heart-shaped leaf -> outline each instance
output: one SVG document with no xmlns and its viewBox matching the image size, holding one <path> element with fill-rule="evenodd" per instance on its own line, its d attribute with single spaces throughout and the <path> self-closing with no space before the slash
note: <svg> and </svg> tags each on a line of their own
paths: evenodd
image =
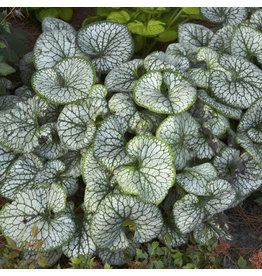
<svg viewBox="0 0 262 276">
<path fill-rule="evenodd" d="M 57 18 L 52 17 L 48 16 L 44 18 L 42 22 L 42 28 L 43 32 L 51 32 L 55 30 L 61 31 L 64 30 L 68 31 L 68 33 L 72 33 L 75 34 L 76 32 L 74 28 L 69 24 L 64 21 Z"/>
<path fill-rule="evenodd" d="M 87 97 L 93 84 L 95 83 L 95 79 L 96 75 L 93 67 L 89 60 L 79 57 L 74 57 L 72 58 L 65 58 L 60 61 L 52 68 L 48 68 L 36 71 L 32 78 L 32 86 L 35 91 L 42 97 L 46 98 L 50 101 L 54 103 L 63 104 L 68 104 Z"/>
<path fill-rule="evenodd" d="M 241 7 L 201 7 L 200 10 L 201 14 L 208 20 L 215 23 L 223 23 L 226 25 L 233 25 L 235 26 L 246 20 L 248 15 L 247 8 Z"/>
<path fill-rule="evenodd" d="M 127 61 L 132 57 L 134 49 L 133 40 L 126 26 L 118 23 L 105 21 L 103 22 L 97 22 L 89 24 L 84 27 L 78 31 L 77 38 L 77 43 L 81 50 L 85 53 L 91 57 L 93 64 L 97 72 L 107 73 L 115 67 L 116 67 Z"/>
<path fill-rule="evenodd" d="M 200 47 L 207 46 L 209 42 L 209 41 L 213 35 L 213 33 L 211 30 L 204 26 L 192 23 L 185 23 L 187 24 L 183 24 L 179 25 L 178 30 L 178 39 L 180 44 L 186 44 L 186 43 L 190 44 L 192 48 L 196 49 Z"/>
<path fill-rule="evenodd" d="M 126 151 L 125 146 L 127 142 L 124 136 L 128 128 L 128 124 L 127 120 L 121 117 L 115 115 L 111 115 L 105 120 L 97 130 L 94 142 L 94 155 L 97 160 L 102 162 L 109 170 L 113 170 L 117 167 L 121 165 L 130 163 L 133 159 L 127 155 Z"/>
<path fill-rule="evenodd" d="M 182 173 L 177 174 L 176 178 L 176 182 L 180 185 L 189 193 L 190 193 L 201 196 L 206 195 L 206 187 L 210 181 L 216 178 L 217 178 L 217 172 L 215 168 L 209 163 L 203 163 L 203 164 L 192 167 L 185 168 Z"/>
<path fill-rule="evenodd" d="M 112 174 L 101 165 L 97 162 L 93 155 L 93 149 L 91 148 L 86 151 L 86 152 L 82 168 L 82 176 L 85 183 L 86 184 L 84 201 L 85 207 L 88 211 L 94 213 L 97 209 L 100 203 L 105 197 L 105 196 L 111 192 L 116 184 L 112 178 Z"/>
<path fill-rule="evenodd" d="M 82 219 L 77 218 L 75 219 L 76 229 L 76 230 L 72 238 L 68 244 L 65 244 L 62 248 L 64 254 L 69 258 L 74 258 L 78 257 L 79 254 L 91 257 L 93 256 L 96 250 L 96 247 L 91 238 L 90 233 L 89 225 L 89 221 L 86 217 Z"/>
<path fill-rule="evenodd" d="M 55 30 L 43 32 L 38 38 L 35 44 L 34 49 L 34 64 L 37 70 L 45 68 L 50 68 L 56 65 L 60 61 L 65 58 L 69 57 L 80 56 L 85 56 L 78 48 L 76 44 L 76 37 L 75 33 L 66 29 L 53 29 Z"/>
<path fill-rule="evenodd" d="M 24 102 L 19 102 L 12 108 L 2 112 L 0 112 L 0 143 L 16 152 L 24 153 L 28 153 L 33 151 L 39 144 L 39 138 L 45 136 L 49 134 L 50 130 L 49 128 L 43 128 L 39 126 L 37 119 L 44 116 L 48 106 L 47 102 L 43 100 L 37 96 L 34 97 L 30 98 Z"/>
<path fill-rule="evenodd" d="M 95 122 L 98 116 L 104 116 L 108 111 L 106 102 L 105 97 L 106 94 L 99 90 L 104 90 L 107 92 L 105 87 L 102 85 L 94 85 L 92 90 L 96 89 L 98 93 L 94 97 L 90 97 L 83 101 L 65 106 L 60 114 L 57 122 L 58 134 L 60 138 L 63 145 L 70 150 L 74 150 L 76 151 L 86 147 L 90 145 L 94 137 L 96 130 L 96 126 Z"/>
<path fill-rule="evenodd" d="M 161 51 L 155 51 L 147 56 L 144 61 L 144 66 L 147 71 L 160 71 L 169 70 L 182 72 L 188 70 L 189 68 L 189 62 L 187 58 L 185 57 L 176 57 L 176 58 Z"/>
<path fill-rule="evenodd" d="M 129 92 L 133 91 L 134 86 L 136 82 L 145 71 L 143 65 L 144 64 L 142 59 L 134 59 L 134 60 L 127 62 L 124 63 L 116 67 L 110 71 L 107 75 L 105 79 L 105 86 L 107 87 L 108 91 L 112 91 Z"/>
<path fill-rule="evenodd" d="M 139 196 L 143 202 L 158 204 L 163 200 L 171 187 L 174 183 L 175 176 L 174 157 L 171 150 L 167 144 L 161 140 L 158 139 L 151 136 L 146 136 L 142 135 L 134 137 L 127 145 L 127 152 L 134 160 L 134 164 L 119 167 L 114 172 L 116 179 L 122 190 L 126 193 L 134 194 Z"/>
<path fill-rule="evenodd" d="M 234 31 L 231 42 L 231 51 L 232 55 L 241 57 L 249 59 L 251 62 L 254 61 L 254 57 L 256 59 L 258 63 L 262 64 L 262 45 L 261 47 L 262 39 L 262 33 L 248 26 L 243 25 L 239 25 Z"/>
<path fill-rule="evenodd" d="M 188 82 L 183 78 L 181 74 L 167 71 L 162 74 L 157 71 L 149 72 L 140 78 L 136 84 L 133 94 L 134 99 L 137 104 L 150 110 L 158 113 L 167 114 L 177 114 L 181 113 L 185 111 L 195 102 L 196 98 L 196 89 Z"/>
<path fill-rule="evenodd" d="M 262 82 L 262 71 L 258 67 L 242 58 L 227 55 L 223 55 L 220 59 L 219 62 L 222 67 L 231 73 L 230 76 L 226 74 L 221 71 L 215 71 L 211 73 L 210 80 L 210 87 L 211 91 L 216 98 L 223 103 L 230 105 L 237 108 L 247 108 L 257 99 L 262 96 L 261 88 Z"/>
<path fill-rule="evenodd" d="M 75 225 L 71 214 L 63 210 L 66 208 L 66 193 L 59 185 L 54 184 L 50 187 L 40 186 L 36 189 L 19 192 L 13 202 L 4 206 L 0 214 L 0 223 L 1 229 L 4 235 L 16 241 L 17 245 L 20 246 L 25 243 L 27 244 L 24 250 L 31 250 L 43 252 L 50 251 L 63 246 L 72 236 L 75 230 Z M 37 233 L 33 233 L 32 229 L 35 225 L 38 230 Z M 40 242 L 42 244 L 40 248 L 37 247 Z"/>
<path fill-rule="evenodd" d="M 102 249 L 107 249 L 111 251 L 116 251 L 123 250 L 129 247 L 130 242 L 126 234 L 124 225 L 127 219 L 136 226 L 133 240 L 136 242 L 141 243 L 149 241 L 158 236 L 163 225 L 161 213 L 159 209 L 154 204 L 146 204 L 140 201 L 137 197 L 129 195 L 120 195 L 109 195 L 102 201 L 99 208 L 93 217 L 91 223 L 91 235 L 96 245 Z"/>
<path fill-rule="evenodd" d="M 253 28 L 257 30 L 262 31 L 262 10 L 260 9 L 256 11 L 251 15 L 249 22 L 248 20 L 248 25 Z"/>
</svg>

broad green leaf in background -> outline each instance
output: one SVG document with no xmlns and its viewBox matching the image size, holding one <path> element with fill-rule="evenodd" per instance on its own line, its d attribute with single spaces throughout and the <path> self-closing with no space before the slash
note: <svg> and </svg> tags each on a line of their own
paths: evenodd
<svg viewBox="0 0 262 276">
<path fill-rule="evenodd" d="M 116 179 L 122 190 L 126 193 L 138 195 L 143 202 L 158 204 L 164 199 L 168 191 L 174 183 L 175 176 L 174 157 L 170 148 L 165 142 L 151 136 L 145 136 L 141 135 L 134 138 L 127 144 L 127 154 L 132 157 L 134 160 L 133 164 L 121 166 L 114 171 Z"/>
<path fill-rule="evenodd" d="M 124 24 L 125 24 L 129 21 L 131 17 L 130 17 L 129 13 L 124 10 L 119 10 L 121 11 L 115 11 L 109 12 L 111 13 L 107 16 L 107 20 L 108 20 L 119 23 Z"/>
<path fill-rule="evenodd" d="M 17 71 L 11 66 L 6 63 L 2 62 L 0 62 L 0 76 L 6 76 L 11 74 L 15 72 Z"/>
<path fill-rule="evenodd" d="M 143 36 L 154 36 L 159 34 L 165 31 L 165 23 L 159 20 L 151 19 L 151 20 L 146 23 L 148 24 L 144 24 L 143 22 L 136 20 L 133 22 L 128 23 L 128 28 L 130 32 Z"/>
</svg>

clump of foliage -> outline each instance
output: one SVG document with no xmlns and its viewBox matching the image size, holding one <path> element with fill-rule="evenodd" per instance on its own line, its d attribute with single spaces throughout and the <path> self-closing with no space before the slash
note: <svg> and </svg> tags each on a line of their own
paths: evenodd
<svg viewBox="0 0 262 276">
<path fill-rule="evenodd" d="M 174 8 L 158 7 L 159 8 L 150 7 L 117 8 L 109 8 L 96 8 L 96 15 L 87 17 L 82 24 L 84 26 L 89 23 L 102 20 L 106 20 L 127 25 L 127 26 L 133 37 L 135 44 L 135 52 L 143 55 L 148 54 L 155 45 L 160 42 L 168 42 L 175 41 L 178 36 L 178 25 L 186 22 L 192 19 L 199 19 L 203 20 L 205 19 L 200 13 L 199 8 L 193 7 L 181 7 Z"/>
<path fill-rule="evenodd" d="M 249 19 L 250 10 L 244 8 L 201 8 L 201 13 L 207 18 L 224 24 L 216 33 L 201 25 L 191 23 L 181 24 L 178 30 L 178 43 L 170 44 L 165 52 L 160 51 L 151 53 L 143 59 L 132 59 L 134 51 L 134 42 L 128 28 L 123 24 L 105 21 L 88 24 L 77 31 L 69 24 L 58 19 L 47 17 L 42 22 L 43 33 L 38 38 L 32 55 L 26 56 L 28 66 L 33 62 L 35 70 L 31 78 L 32 89 L 25 78 L 25 85 L 17 89 L 14 95 L 0 96 L 0 182 L 0 194 L 11 201 L 0 210 L 0 226 L 3 234 L 16 242 L 18 247 L 24 245 L 25 254 L 45 253 L 48 260 L 53 255 L 63 254 L 71 259 L 83 254 L 91 260 L 93 256 L 98 256 L 103 264 L 122 265 L 126 263 L 126 255 L 135 256 L 142 245 L 156 239 L 173 248 L 186 243 L 190 239 L 197 243 L 208 244 L 210 239 L 223 237 L 229 239 L 228 228 L 217 223 L 218 214 L 237 205 L 262 185 L 262 143 L 261 114 L 262 96 L 261 87 L 262 77 L 260 51 L 261 10 L 255 11 Z M 239 23 L 239 13 L 242 19 Z"/>
</svg>

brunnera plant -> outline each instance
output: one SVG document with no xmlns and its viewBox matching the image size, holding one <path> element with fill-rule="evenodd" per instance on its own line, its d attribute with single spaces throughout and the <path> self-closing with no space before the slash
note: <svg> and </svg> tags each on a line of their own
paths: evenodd
<svg viewBox="0 0 262 276">
<path fill-rule="evenodd" d="M 121 266 L 129 260 L 125 256 L 134 256 L 142 243 L 157 239 L 169 246 L 176 247 L 190 240 L 199 243 L 207 243 L 213 237 L 224 237 L 229 239 L 228 229 L 217 224 L 218 214 L 237 205 L 253 192 L 262 186 L 262 121 L 261 117 L 262 95 L 261 33 L 262 11 L 243 8 L 200 8 L 201 14 L 209 20 L 221 24 L 216 33 L 201 25 L 187 23 L 179 26 L 178 43 L 170 44 L 165 52 L 154 52 L 143 58 L 133 58 L 134 44 L 126 25 L 104 21 L 89 24 L 77 31 L 67 23 L 58 19 L 47 17 L 42 22 L 43 33 L 39 36 L 32 54 L 28 54 L 23 58 L 27 65 L 19 69 L 31 77 L 32 87 L 28 86 L 28 77 L 24 79 L 25 85 L 17 89 L 13 95 L 7 94 L 0 97 L 0 195 L 10 200 L 0 211 L 0 231 L 19 246 L 26 243 L 25 256 L 35 256 L 40 252 L 49 260 L 54 255 L 75 258 L 80 254 L 90 257 L 97 256 L 105 263 Z"/>
</svg>

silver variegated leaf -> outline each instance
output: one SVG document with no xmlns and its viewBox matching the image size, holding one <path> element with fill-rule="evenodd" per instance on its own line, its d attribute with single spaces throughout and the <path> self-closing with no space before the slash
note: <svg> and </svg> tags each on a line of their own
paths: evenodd
<svg viewBox="0 0 262 276">
<path fill-rule="evenodd" d="M 125 264 L 126 262 L 125 255 L 131 256 L 132 257 L 136 255 L 136 250 L 139 246 L 139 244 L 134 242 L 130 242 L 130 244 L 128 248 L 122 251 L 116 252 L 111 252 L 107 250 L 100 250 L 98 253 L 99 258 L 100 258 L 103 264 L 107 263 L 111 265 L 113 265 L 120 266 Z"/>
<path fill-rule="evenodd" d="M 39 258 L 39 253 L 33 251 L 23 252 L 22 255 L 23 260 L 29 260 L 33 262 L 36 269 L 37 268 L 46 268 L 44 269 L 51 267 L 55 264 L 57 263 L 57 262 L 61 257 L 63 253 L 61 248 L 46 252 L 41 253 L 40 259 L 43 259 L 47 261 L 47 265 L 45 266 L 41 266 L 37 261 Z"/>
<path fill-rule="evenodd" d="M 208 244 L 211 238 L 219 239 L 224 238 L 228 240 L 232 239 L 231 238 L 230 235 L 225 232 L 219 225 L 211 221 L 210 222 L 204 223 L 200 225 L 194 230 L 193 235 L 197 243 Z"/>
<path fill-rule="evenodd" d="M 159 239 L 164 242 L 167 246 L 170 246 L 174 248 L 182 245 L 188 242 L 188 235 L 186 234 L 182 234 L 174 225 L 170 226 L 166 224 L 165 224 L 159 236 Z"/>
<path fill-rule="evenodd" d="M 150 54 L 145 58 L 144 62 L 144 66 L 147 71 L 160 71 L 169 70 L 182 72 L 188 70 L 189 68 L 189 60 L 185 57 L 174 57 L 165 53 L 161 51 L 157 51 Z"/>
<path fill-rule="evenodd" d="M 173 209 L 173 214 L 175 223 L 180 231 L 184 234 L 186 234 L 190 232 L 200 225 L 203 220 L 205 215 L 204 210 L 204 209 L 200 204 L 199 198 L 196 196 L 192 194 L 188 194 L 181 199 L 175 202 Z"/>
<path fill-rule="evenodd" d="M 209 163 L 203 163 L 203 164 L 192 167 L 185 168 L 182 173 L 177 174 L 176 178 L 176 182 L 180 185 L 189 193 L 194 194 L 199 196 L 203 196 L 206 195 L 206 187 L 210 181 L 218 177 L 217 172 L 215 168 Z"/>
<path fill-rule="evenodd" d="M 89 148 L 86 153 L 83 163 L 82 170 L 82 176 L 85 183 L 86 184 L 84 200 L 85 207 L 89 212 L 94 213 L 97 209 L 100 203 L 106 196 L 108 194 L 113 190 L 116 183 L 114 183 L 111 173 L 107 170 L 100 164 L 96 160 L 93 155 L 93 148 Z"/>
<path fill-rule="evenodd" d="M 195 102 L 196 98 L 196 89 L 188 82 L 184 79 L 181 74 L 167 71 L 162 74 L 158 71 L 152 71 L 154 72 L 149 72 L 140 78 L 136 85 L 134 89 L 133 96 L 136 103 L 137 104 L 150 110 L 158 113 L 167 114 L 177 114 L 181 113 L 185 111 Z"/>
<path fill-rule="evenodd" d="M 221 103 L 217 101 L 213 98 L 209 96 L 207 92 L 204 90 L 198 90 L 198 99 L 202 102 L 209 106 L 213 109 L 217 111 L 223 115 L 228 118 L 231 118 L 239 121 L 242 115 L 242 110 L 240 109 L 231 107 Z"/>
<path fill-rule="evenodd" d="M 231 41 L 231 51 L 232 55 L 241 57 L 249 60 L 252 62 L 256 57 L 257 62 L 261 64 L 262 62 L 262 33 L 248 26 L 244 25 L 239 25 L 234 31 Z"/>
<path fill-rule="evenodd" d="M 217 179 L 210 181 L 206 186 L 206 190 L 205 194 L 203 203 L 206 215 L 209 218 L 213 216 L 214 214 L 219 213 L 233 206 L 233 205 L 236 200 L 236 192 L 232 185 L 227 181 L 223 179 Z M 205 199 L 206 196 L 207 199 Z"/>
<path fill-rule="evenodd" d="M 231 52 L 231 40 L 234 29 L 234 26 L 230 25 L 227 25 L 217 31 L 213 36 L 209 42 L 208 47 L 212 48 L 219 52 L 224 53 L 230 54 Z"/>
<path fill-rule="evenodd" d="M 137 197 L 129 195 L 109 195 L 102 201 L 98 210 L 93 217 L 91 224 L 91 235 L 95 243 L 99 248 L 113 251 L 117 251 L 127 249 L 130 245 L 130 241 L 127 236 L 124 225 L 128 219 L 130 223 L 134 225 L 135 229 L 133 240 L 136 242 L 141 243 L 149 241 L 158 236 L 163 225 L 163 222 L 160 210 L 154 204 L 146 204 L 140 201 Z"/>
<path fill-rule="evenodd" d="M 193 140 L 192 144 L 198 139 L 198 135 L 200 130 L 200 126 L 198 123 L 189 113 L 186 112 L 181 114 L 173 116 L 170 116 L 161 123 L 158 128 L 156 132 L 156 137 L 162 139 L 167 142 L 170 146 L 174 154 L 175 158 L 175 166 L 178 171 L 184 168 L 189 160 L 191 160 L 195 155 L 195 153 L 190 145 L 187 141 Z"/>
<path fill-rule="evenodd" d="M 76 32 L 74 28 L 71 25 L 64 21 L 57 18 L 51 17 L 52 16 L 48 16 L 44 18 L 42 22 L 42 28 L 43 32 L 51 32 L 55 30 L 61 31 L 64 30 L 68 31 L 68 33 L 72 33 L 75 34 Z"/>
<path fill-rule="evenodd" d="M 252 14 L 249 21 L 248 20 L 248 25 L 251 27 L 260 31 L 262 31 L 262 10 L 260 9 L 258 10 Z"/>
<path fill-rule="evenodd" d="M 83 101 L 65 106 L 60 114 L 57 122 L 58 134 L 60 138 L 63 145 L 70 150 L 76 151 L 88 147 L 92 143 L 96 130 L 96 124 L 95 122 L 98 116 L 103 116 L 108 112 L 106 100 L 102 97 L 98 97 L 92 98 L 91 97 Z M 98 86 L 104 87 L 101 85 L 95 85 Z"/>
<path fill-rule="evenodd" d="M 237 193 L 237 197 L 245 197 L 251 193 L 259 188 L 262 184 L 262 176 L 261 169 L 247 153 L 240 155 L 240 151 L 228 147 L 221 151 L 220 156 L 216 156 L 213 161 L 214 165 L 218 171 L 219 177 L 225 179 L 232 184 Z"/>
<path fill-rule="evenodd" d="M 128 124 L 127 120 L 121 117 L 115 115 L 111 115 L 104 121 L 98 129 L 94 141 L 94 155 L 97 160 L 102 162 L 109 170 L 113 170 L 117 167 L 121 165 L 130 163 L 133 159 L 127 155 L 125 147 L 127 142 L 124 136 L 128 128 Z"/>
<path fill-rule="evenodd" d="M 58 183 L 62 187 L 63 187 L 66 192 L 67 196 L 71 196 L 75 194 L 77 192 L 78 188 L 78 181 L 75 175 L 74 177 L 63 175 L 63 172 L 64 174 L 66 168 L 64 163 L 62 161 L 58 160 L 53 160 L 51 161 L 50 161 L 45 164 L 45 168 L 41 171 L 37 173 L 35 180 L 36 183 L 41 183 L 50 184 L 50 185 L 54 182 Z"/>
<path fill-rule="evenodd" d="M 36 189 L 19 192 L 13 202 L 4 206 L 0 214 L 0 223 L 1 229 L 4 235 L 16 241 L 17 245 L 20 246 L 26 242 L 29 246 L 24 250 L 32 251 L 30 250 L 45 252 L 53 250 L 61 247 L 71 239 L 75 230 L 75 224 L 72 218 L 72 214 L 62 210 L 66 208 L 66 195 L 64 190 L 57 184 L 53 184 L 52 187 L 40 186 Z M 37 249 L 33 248 L 37 241 L 42 241 L 42 246 Z M 37 234 L 33 237 L 32 228 L 36 225 L 38 230 Z"/>
<path fill-rule="evenodd" d="M 96 251 L 96 247 L 90 235 L 89 222 L 89 220 L 85 217 L 82 219 L 76 218 L 75 221 L 76 226 L 76 230 L 71 240 L 66 244 L 62 247 L 63 253 L 69 258 L 74 258 L 78 257 L 79 254 L 84 255 L 90 257 L 92 257 Z"/>
<path fill-rule="evenodd" d="M 18 157 L 19 155 L 0 145 L 0 181 L 3 181 L 5 178 L 7 172 L 11 166 L 15 161 Z"/>
<path fill-rule="evenodd" d="M 33 154 L 26 154 L 20 156 L 12 165 L 9 170 L 8 175 L 2 185 L 0 189 L 0 194 L 7 198 L 14 199 L 17 192 L 27 189 L 33 188 L 35 185 L 35 180 L 38 172 L 43 170 L 43 164 L 37 156 Z"/>
<path fill-rule="evenodd" d="M 260 98 L 252 104 L 242 117 L 238 126 L 238 132 L 245 133 L 253 142 L 262 144 L 262 98 Z"/>
<path fill-rule="evenodd" d="M 236 138 L 236 142 L 251 156 L 258 165 L 262 168 L 262 144 L 258 143 L 254 143 L 247 135 L 241 133 L 237 133 Z"/>
<path fill-rule="evenodd" d="M 174 57 L 175 58 L 181 58 L 186 57 L 189 61 L 195 59 L 196 52 L 197 51 L 193 49 L 189 43 L 170 43 L 167 48 L 165 53 Z"/>
<path fill-rule="evenodd" d="M 241 23 L 246 20 L 248 15 L 247 8 L 243 7 L 201 7 L 200 10 L 201 14 L 209 21 L 216 23 L 222 23 L 226 25 L 233 25 L 235 26 Z"/>
<path fill-rule="evenodd" d="M 5 96 L 0 96 L 0 113 L 5 110 L 7 110 L 15 105 L 16 103 L 21 102 L 21 98 L 15 95 L 3 95 Z"/>
<path fill-rule="evenodd" d="M 126 62 L 116 67 L 109 72 L 106 77 L 104 83 L 108 90 L 109 91 L 131 92 L 132 92 L 133 89 L 137 80 L 145 73 L 145 70 L 143 66 L 144 64 L 142 59 L 134 59 L 134 60 Z"/>
<path fill-rule="evenodd" d="M 200 47 L 207 46 L 209 42 L 209 41 L 213 35 L 213 33 L 211 30 L 204 26 L 192 23 L 185 23 L 187 24 L 183 24 L 179 25 L 178 32 L 178 39 L 180 44 L 190 44 L 192 48 L 196 49 Z"/>
<path fill-rule="evenodd" d="M 78 31 L 77 38 L 77 43 L 81 50 L 85 53 L 90 56 L 93 64 L 97 72 L 107 73 L 114 68 L 129 60 L 132 57 L 134 49 L 133 40 L 131 35 L 128 30 L 127 26 L 114 22 L 104 21 L 102 22 L 97 22 L 87 25 Z"/>
<path fill-rule="evenodd" d="M 37 70 L 45 68 L 50 68 L 56 65 L 60 61 L 65 58 L 69 57 L 80 56 L 84 56 L 78 48 L 76 44 L 76 37 L 75 33 L 66 29 L 55 29 L 51 31 L 44 32 L 39 36 L 35 44 L 34 49 L 34 64 Z"/>
<path fill-rule="evenodd" d="M 114 170 L 114 174 L 119 185 L 124 192 L 130 194 L 138 195 L 144 203 L 153 203 L 157 205 L 164 199 L 168 192 L 168 191 L 174 183 L 175 176 L 174 157 L 172 152 L 168 145 L 163 141 L 152 136 L 141 135 L 134 138 L 127 144 L 127 154 L 133 158 L 135 164 L 124 165 Z"/>
<path fill-rule="evenodd" d="M 220 71 L 215 71 L 211 73 L 210 80 L 210 88 L 213 95 L 223 103 L 227 104 L 233 107 L 240 108 L 247 108 L 257 99 L 262 96 L 261 88 L 262 82 L 262 71 L 258 67 L 244 59 L 237 57 L 227 55 L 223 55 L 219 61 L 220 65 L 224 67 L 227 71 L 231 72 L 231 76 Z"/>
<path fill-rule="evenodd" d="M 89 60 L 84 58 L 78 57 L 72 57 L 70 58 L 65 58 L 60 61 L 52 68 L 47 68 L 39 70 L 35 72 L 32 78 L 32 87 L 40 96 L 45 98 L 54 103 L 63 104 L 68 104 L 87 97 L 89 93 L 91 88 L 95 82 L 95 72 L 93 67 Z"/>
<path fill-rule="evenodd" d="M 48 103 L 37 96 L 30 98 L 24 102 L 19 102 L 12 108 L 2 112 L 0 112 L 0 143 L 16 152 L 24 153 L 28 153 L 33 151 L 39 144 L 39 138 L 44 137 L 50 134 L 50 128 L 43 128 L 39 126 L 38 121 L 39 118 L 44 116 L 48 106 Z"/>
<path fill-rule="evenodd" d="M 77 151 L 69 151 L 69 152 L 60 158 L 60 160 L 64 163 L 66 168 L 62 175 L 62 176 L 69 177 L 79 177 L 81 174 L 81 161 L 82 157 L 80 153 Z"/>
<path fill-rule="evenodd" d="M 57 129 L 57 124 L 53 122 L 54 123 L 48 123 L 44 125 L 42 125 L 43 128 L 47 127 L 50 128 L 51 132 L 49 137 L 46 137 L 39 140 L 39 145 L 34 151 L 39 157 L 48 159 L 49 160 L 57 159 L 61 157 L 65 154 L 66 154 L 68 150 L 62 145 L 58 136 Z"/>
</svg>

